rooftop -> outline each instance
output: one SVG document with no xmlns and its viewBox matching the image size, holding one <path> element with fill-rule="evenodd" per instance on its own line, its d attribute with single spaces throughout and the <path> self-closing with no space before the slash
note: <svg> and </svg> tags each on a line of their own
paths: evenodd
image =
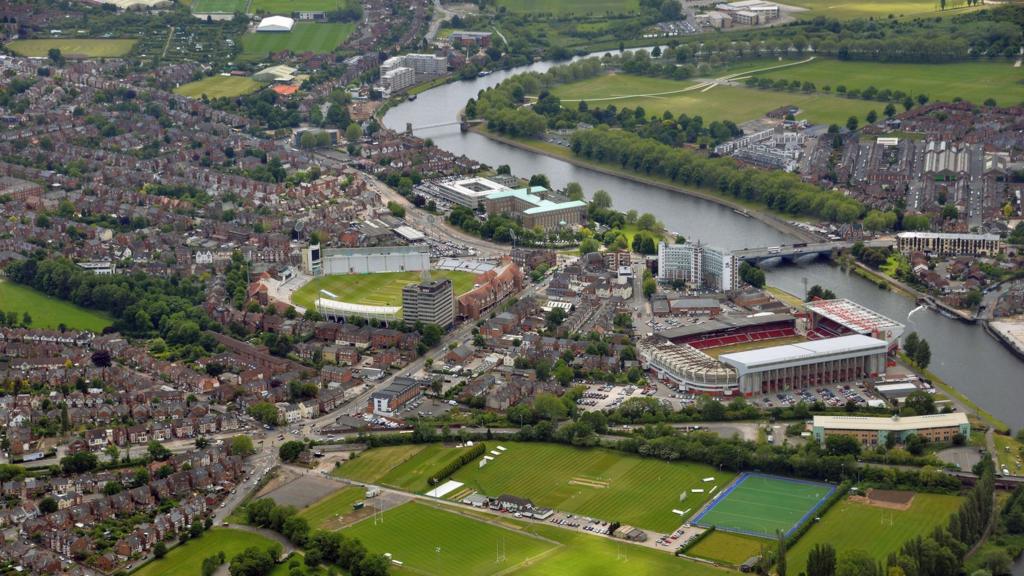
<svg viewBox="0 0 1024 576">
<path fill-rule="evenodd" d="M 902 232 L 896 235 L 901 238 L 924 238 L 947 239 L 964 239 L 979 240 L 996 241 L 1000 240 L 1000 236 L 996 234 L 979 234 L 957 233 L 929 232 Z"/>
<path fill-rule="evenodd" d="M 557 210 L 587 206 L 585 202 L 578 200 L 563 202 L 555 202 L 541 197 L 536 194 L 547 192 L 546 188 L 538 186 L 534 187 L 513 190 L 507 189 L 495 192 L 486 196 L 487 199 L 498 199 L 513 196 L 534 206 L 523 211 L 524 214 L 537 214 Z"/>
<path fill-rule="evenodd" d="M 967 415 L 961 412 L 951 412 L 953 413 L 903 417 L 833 416 L 814 416 L 813 423 L 815 428 L 851 430 L 876 430 L 899 431 L 916 429 L 939 428 L 968 424 Z"/>
<path fill-rule="evenodd" d="M 850 300 L 844 299 L 834 299 L 832 300 L 818 300 L 806 303 L 805 307 L 817 314 L 859 333 L 864 334 L 874 333 L 878 331 L 886 330 L 902 332 L 903 325 L 891 319 Z"/>
<path fill-rule="evenodd" d="M 885 341 L 857 334 L 828 339 L 765 348 L 747 351 L 719 355 L 719 361 L 723 362 L 742 370 L 781 363 L 803 360 L 825 355 L 835 355 L 876 350 L 883 353 L 888 349 Z"/>
<path fill-rule="evenodd" d="M 677 338 L 730 329 L 751 327 L 785 321 L 793 322 L 794 318 L 791 314 L 779 314 L 773 313 L 764 315 L 738 316 L 720 316 L 713 320 L 694 325 L 682 326 L 658 332 L 658 336 L 671 340 Z"/>
</svg>

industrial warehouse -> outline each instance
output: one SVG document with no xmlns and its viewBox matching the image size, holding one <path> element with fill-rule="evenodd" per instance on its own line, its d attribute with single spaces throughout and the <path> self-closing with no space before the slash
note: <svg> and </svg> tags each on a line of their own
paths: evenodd
<svg viewBox="0 0 1024 576">
<path fill-rule="evenodd" d="M 795 317 L 787 314 L 761 314 L 739 317 L 721 316 L 711 321 L 661 332 L 640 342 L 638 350 L 643 365 L 660 379 L 688 392 L 724 396 L 740 394 L 750 396 L 875 379 L 885 376 L 888 355 L 894 348 L 903 329 L 901 324 L 846 300 L 838 299 L 818 301 L 808 305 L 809 315 L 806 332 L 798 332 Z"/>
</svg>

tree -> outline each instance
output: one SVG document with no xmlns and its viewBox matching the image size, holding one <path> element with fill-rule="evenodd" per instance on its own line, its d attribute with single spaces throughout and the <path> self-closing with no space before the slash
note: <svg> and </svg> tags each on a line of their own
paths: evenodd
<svg viewBox="0 0 1024 576">
<path fill-rule="evenodd" d="M 851 455 L 855 456 L 859 454 L 861 449 L 860 443 L 854 437 L 841 434 L 835 434 L 826 436 L 825 448 L 826 452 L 832 455 L 837 456 Z"/>
<path fill-rule="evenodd" d="M 807 562 L 806 571 L 807 576 L 835 576 L 836 566 L 836 552 L 834 548 L 831 544 L 826 543 L 824 544 L 815 544 L 809 553 Z"/>
<path fill-rule="evenodd" d="M 856 131 L 859 123 L 858 119 L 854 116 L 850 116 L 847 121 L 846 126 L 848 130 L 852 131 Z"/>
<path fill-rule="evenodd" d="M 928 415 L 936 413 L 935 401 L 932 395 L 920 390 L 916 390 L 907 396 L 903 403 L 903 409 L 909 408 L 913 410 L 916 415 Z"/>
<path fill-rule="evenodd" d="M 777 530 L 777 546 L 776 569 L 777 576 L 786 576 L 786 572 L 787 568 L 786 563 L 786 538 L 784 532 L 780 530 Z"/>
<path fill-rule="evenodd" d="M 48 50 L 48 59 L 55 65 L 59 66 L 63 65 L 65 60 L 60 49 L 58 48 L 52 48 Z"/>
<path fill-rule="evenodd" d="M 916 332 L 912 332 L 905 336 L 903 346 L 904 352 L 909 357 L 912 361 L 920 343 L 920 339 Z"/>
<path fill-rule="evenodd" d="M 156 559 L 161 559 L 165 557 L 167 553 L 167 548 L 166 544 L 162 541 L 158 541 L 153 548 L 153 554 Z"/>
<path fill-rule="evenodd" d="M 567 316 L 566 312 L 563 308 L 555 307 L 545 314 L 545 318 L 547 329 L 551 331 L 555 330 L 563 323 Z"/>
<path fill-rule="evenodd" d="M 597 190 L 594 194 L 590 204 L 597 209 L 609 209 L 612 205 L 612 200 L 610 194 L 603 190 Z"/>
<path fill-rule="evenodd" d="M 91 360 L 94 366 L 102 368 L 109 367 L 111 366 L 111 355 L 110 351 L 101 349 L 92 353 Z"/>
<path fill-rule="evenodd" d="M 249 415 L 266 425 L 277 425 L 279 422 L 279 416 L 276 406 L 268 402 L 257 402 L 249 406 L 248 411 Z"/>
<path fill-rule="evenodd" d="M 893 103 L 889 102 L 886 106 L 883 112 L 886 117 L 891 119 L 896 113 L 896 109 Z"/>
<path fill-rule="evenodd" d="M 835 299 L 836 297 L 835 293 L 829 289 L 826 289 L 816 283 L 808 290 L 805 301 L 810 302 L 816 299 L 829 300 Z"/>
<path fill-rule="evenodd" d="M 231 561 L 229 568 L 229 572 L 231 576 L 266 576 L 273 570 L 276 560 L 276 555 L 272 551 L 263 549 L 256 547 L 250 547 L 234 557 Z"/>
<path fill-rule="evenodd" d="M 431 348 L 437 345 L 441 342 L 444 332 L 440 326 L 436 324 L 425 324 L 421 331 L 421 341 L 426 347 Z"/>
<path fill-rule="evenodd" d="M 866 119 L 869 124 L 872 124 L 876 122 L 878 118 L 878 114 L 874 109 L 870 110 L 866 116 Z"/>
<path fill-rule="evenodd" d="M 43 514 L 50 514 L 56 512 L 58 509 L 58 505 L 57 500 L 50 496 L 44 498 L 40 501 L 38 505 L 39 511 Z"/>
<path fill-rule="evenodd" d="M 921 370 L 926 370 L 930 362 L 931 356 L 930 347 L 927 340 L 922 339 L 918 346 L 913 358 L 914 362 Z"/>
<path fill-rule="evenodd" d="M 279 455 L 284 462 L 292 462 L 296 460 L 301 452 L 305 449 L 305 444 L 300 441 L 289 441 L 282 444 L 279 449 Z"/>
<path fill-rule="evenodd" d="M 547 189 L 551 189 L 551 185 L 549 180 L 547 176 L 543 174 L 535 174 L 531 176 L 528 185 L 529 187 L 539 186 L 543 187 Z"/>
<path fill-rule="evenodd" d="M 154 460 L 161 461 L 167 460 L 171 455 L 170 451 L 158 441 L 152 439 L 147 446 L 147 451 Z"/>
<path fill-rule="evenodd" d="M 583 190 L 580 184 L 576 182 L 569 182 L 566 186 L 565 193 L 567 197 L 571 200 L 584 200 L 584 195 Z"/>
<path fill-rule="evenodd" d="M 120 482 L 116 481 L 109 481 L 104 484 L 103 491 L 104 495 L 110 496 L 121 492 L 124 488 Z"/>
<path fill-rule="evenodd" d="M 643 293 L 646 298 L 650 298 L 657 290 L 657 281 L 653 278 L 644 278 L 642 285 Z"/>
<path fill-rule="evenodd" d="M 345 130 L 345 137 L 347 142 L 351 143 L 355 143 L 359 141 L 362 137 L 363 133 L 358 123 L 352 121 Z M 332 109 L 334 106 L 332 104 Z"/>
<path fill-rule="evenodd" d="M 856 549 L 844 552 L 839 558 L 836 567 L 835 576 L 881 576 L 878 565 L 873 557 L 868 553 L 862 550 Z"/>
<path fill-rule="evenodd" d="M 231 438 L 228 444 L 228 449 L 231 455 L 239 455 L 244 457 L 256 453 L 252 438 L 247 435 L 238 435 Z"/>
<path fill-rule="evenodd" d="M 71 474 L 80 474 L 95 469 L 97 465 L 97 458 L 95 454 L 87 452 L 82 452 L 63 457 L 60 462 L 62 470 L 66 473 Z"/>
</svg>

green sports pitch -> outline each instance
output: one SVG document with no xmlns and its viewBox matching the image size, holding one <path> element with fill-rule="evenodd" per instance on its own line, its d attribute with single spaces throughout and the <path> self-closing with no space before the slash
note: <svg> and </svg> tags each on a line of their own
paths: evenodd
<svg viewBox="0 0 1024 576">
<path fill-rule="evenodd" d="M 504 572 L 542 555 L 558 546 L 554 541 L 535 537 L 520 530 L 506 528 L 493 521 L 481 521 L 463 514 L 416 502 L 410 502 L 384 512 L 379 518 L 364 520 L 342 531 L 347 536 L 358 538 L 372 552 L 381 554 L 390 553 L 393 559 L 403 563 L 396 573 L 435 576 L 454 574 L 465 576 L 482 576 Z"/>
<path fill-rule="evenodd" d="M 400 306 L 402 301 L 402 290 L 406 285 L 420 281 L 420 272 L 392 272 L 386 273 L 351 275 L 329 275 L 315 278 L 291 295 L 293 304 L 311 310 L 322 289 L 337 296 L 336 300 L 351 303 L 378 306 Z M 471 273 L 455 271 L 438 270 L 430 272 L 433 279 L 451 279 L 456 297 L 472 289 L 476 276 Z"/>
<path fill-rule="evenodd" d="M 714 526 L 719 530 L 771 538 L 780 530 L 788 536 L 818 509 L 836 488 L 828 484 L 759 474 L 744 473 L 691 522 L 696 525 L 706 527 Z"/>
<path fill-rule="evenodd" d="M 243 51 L 239 59 L 247 61 L 259 61 L 273 52 L 289 50 L 295 53 L 311 52 L 318 53 L 330 53 L 347 39 L 355 29 L 355 24 L 346 22 L 338 23 L 321 23 L 299 22 L 288 32 L 252 32 L 244 34 L 241 39 Z"/>
<path fill-rule="evenodd" d="M 685 516 L 699 510 L 709 497 L 714 486 L 725 487 L 733 478 L 735 474 L 719 471 L 707 465 L 685 462 L 668 462 L 597 448 L 578 448 L 555 444 L 500 442 L 506 450 L 482 467 L 474 460 L 455 473 L 452 478 L 488 496 L 495 497 L 508 494 L 530 499 L 537 505 L 667 533 L 678 528 L 685 520 Z M 691 511 L 683 516 L 672 510 Z"/>
<path fill-rule="evenodd" d="M 211 13 L 215 14 L 222 13 L 232 14 L 245 12 L 249 0 L 193 0 L 191 6 L 192 14 L 206 14 Z"/>
</svg>

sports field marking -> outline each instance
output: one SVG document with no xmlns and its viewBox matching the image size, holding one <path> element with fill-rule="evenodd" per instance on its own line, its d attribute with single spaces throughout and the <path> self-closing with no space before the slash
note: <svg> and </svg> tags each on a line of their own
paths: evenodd
<svg viewBox="0 0 1024 576">
<path fill-rule="evenodd" d="M 774 531 L 783 530 L 786 534 L 790 534 L 820 508 L 835 488 L 825 484 L 765 475 L 745 473 L 735 482 L 715 498 L 691 523 L 705 527 L 715 526 L 721 530 L 756 536 L 771 537 Z"/>
<path fill-rule="evenodd" d="M 567 484 L 574 485 L 578 485 L 595 488 L 609 488 L 609 482 L 602 482 L 585 479 L 576 477 L 569 480 Z"/>
</svg>

